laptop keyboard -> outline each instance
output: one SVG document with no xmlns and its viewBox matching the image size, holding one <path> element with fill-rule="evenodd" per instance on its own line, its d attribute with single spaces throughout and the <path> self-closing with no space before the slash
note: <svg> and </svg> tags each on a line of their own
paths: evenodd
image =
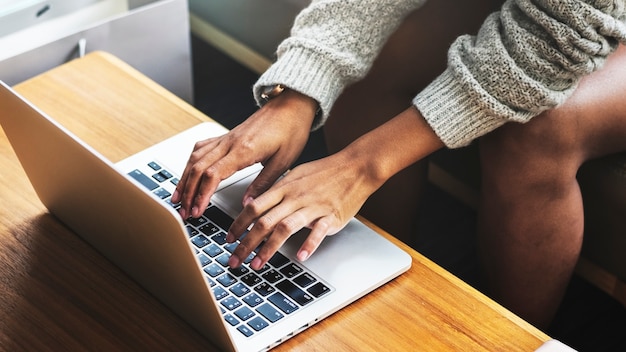
<svg viewBox="0 0 626 352">
<path fill-rule="evenodd" d="M 254 256 L 254 251 L 239 268 L 229 268 L 227 264 L 230 256 L 239 242 L 226 243 L 226 233 L 233 220 L 230 216 L 211 203 L 200 218 L 190 218 L 185 223 L 188 235 L 202 269 L 227 323 L 245 336 L 250 337 L 290 314 L 318 299 L 331 291 L 330 286 L 324 283 L 316 276 L 278 252 L 259 270 L 253 270 L 248 265 Z M 178 181 L 171 173 L 164 169 L 156 162 L 150 162 L 147 169 L 151 173 L 150 177 L 138 169 L 131 171 L 129 175 L 173 207 L 178 209 L 178 204 L 173 204 L 170 199 L 174 188 Z"/>
</svg>

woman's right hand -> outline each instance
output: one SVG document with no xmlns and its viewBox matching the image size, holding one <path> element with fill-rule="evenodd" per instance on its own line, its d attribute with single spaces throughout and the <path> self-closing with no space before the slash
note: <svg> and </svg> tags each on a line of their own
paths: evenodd
<svg viewBox="0 0 626 352">
<path fill-rule="evenodd" d="M 181 204 L 180 213 L 183 219 L 200 216 L 208 205 L 219 183 L 239 170 L 259 162 L 263 164 L 264 168 L 246 191 L 243 200 L 257 197 L 265 191 L 290 167 L 300 154 L 307 141 L 317 106 L 315 100 L 289 89 L 267 103 L 242 123 L 225 135 L 197 142 L 172 197 L 172 201 Z"/>
</svg>

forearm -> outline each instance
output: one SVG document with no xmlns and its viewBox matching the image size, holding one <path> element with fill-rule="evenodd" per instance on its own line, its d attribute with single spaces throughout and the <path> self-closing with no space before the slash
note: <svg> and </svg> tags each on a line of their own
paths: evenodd
<svg viewBox="0 0 626 352">
<path fill-rule="evenodd" d="M 366 177 L 368 183 L 378 188 L 392 176 L 410 165 L 426 157 L 443 146 L 443 143 L 437 136 L 415 107 L 410 107 L 386 123 L 357 139 L 339 153 L 347 163 L 351 163 L 355 170 L 354 174 Z"/>
<path fill-rule="evenodd" d="M 260 78 L 254 88 L 254 94 L 259 104 L 264 104 L 259 95 L 262 87 L 277 84 L 283 84 L 316 100 L 319 104 L 321 113 L 313 128 L 322 126 L 332 106 L 345 87 L 365 76 L 386 41 L 409 13 L 423 4 L 427 0 L 320 0 L 313 2 L 299 14 L 295 21 L 290 37 L 281 43 L 277 51 L 277 61 Z"/>
</svg>

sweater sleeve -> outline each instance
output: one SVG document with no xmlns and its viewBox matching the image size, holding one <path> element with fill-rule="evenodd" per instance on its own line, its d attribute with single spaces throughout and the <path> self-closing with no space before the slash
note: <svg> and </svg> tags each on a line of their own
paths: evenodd
<svg viewBox="0 0 626 352">
<path fill-rule="evenodd" d="M 263 102 L 260 98 L 262 87 L 281 84 L 315 99 L 319 104 L 321 112 L 314 122 L 313 129 L 319 128 L 325 121 L 332 106 L 345 87 L 365 76 L 385 42 L 409 13 L 423 4 L 426 0 L 315 0 L 296 17 L 290 36 L 280 44 L 277 50 L 277 61 L 258 79 L 253 88 L 254 97 L 260 106 Z"/>
<path fill-rule="evenodd" d="M 487 18 L 476 36 L 462 36 L 455 41 L 449 50 L 447 69 L 427 87 L 414 98 L 413 102 L 437 134 L 448 147 L 460 147 L 510 121 L 524 123 L 545 110 L 558 106 L 570 96 L 582 77 L 591 73 L 601 67 L 608 55 L 612 53 L 620 42 L 626 42 L 625 0 L 507 0 L 501 9 Z"/>
</svg>

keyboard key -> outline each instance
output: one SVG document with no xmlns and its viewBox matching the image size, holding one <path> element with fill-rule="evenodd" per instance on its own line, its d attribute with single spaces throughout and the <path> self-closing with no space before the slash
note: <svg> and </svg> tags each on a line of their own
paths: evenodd
<svg viewBox="0 0 626 352">
<path fill-rule="evenodd" d="M 160 183 L 165 182 L 168 178 L 164 176 L 161 172 L 159 172 L 157 173 L 152 175 L 152 178 L 159 182 Z"/>
<path fill-rule="evenodd" d="M 232 243 L 229 243 L 224 245 L 224 249 L 225 249 L 232 254 L 238 245 L 237 241 Z"/>
<path fill-rule="evenodd" d="M 252 319 L 251 319 L 248 323 L 249 326 L 256 331 L 259 331 L 268 326 L 269 324 L 261 318 L 260 317 L 256 317 Z"/>
<path fill-rule="evenodd" d="M 251 289 L 245 285 L 241 283 L 238 283 L 234 285 L 229 289 L 235 296 L 240 297 L 241 297 L 249 293 L 250 293 Z"/>
<path fill-rule="evenodd" d="M 242 307 L 235 311 L 235 315 L 244 321 L 249 319 L 256 315 L 255 314 L 249 307 L 243 306 Z"/>
<path fill-rule="evenodd" d="M 287 298 L 280 292 L 277 292 L 272 295 L 268 297 L 268 300 L 276 306 L 283 312 L 287 314 L 291 314 L 298 309 L 298 306 Z"/>
<path fill-rule="evenodd" d="M 331 290 L 326 286 L 322 283 L 320 282 L 316 284 L 310 287 L 310 288 L 306 290 L 315 297 L 318 298 L 327 293 Z"/>
<path fill-rule="evenodd" d="M 230 314 L 226 314 L 224 317 L 227 322 L 232 326 L 235 326 L 239 324 L 240 322 L 234 316 Z"/>
<path fill-rule="evenodd" d="M 237 330 L 241 332 L 244 336 L 249 337 L 253 335 L 254 333 L 253 331 L 246 326 L 244 325 L 239 325 L 241 326 L 237 327 Z"/>
<path fill-rule="evenodd" d="M 202 267 L 203 267 L 211 263 L 212 261 L 210 258 L 203 254 L 199 254 L 197 257 L 199 262 L 201 266 Z"/>
<path fill-rule="evenodd" d="M 266 280 L 271 283 L 274 283 L 278 281 L 283 278 L 283 275 L 273 269 L 270 270 L 265 273 L 261 276 Z"/>
<path fill-rule="evenodd" d="M 177 210 L 180 208 L 180 202 L 178 203 L 173 203 L 171 199 L 172 198 L 168 198 L 166 201 L 166 203 L 170 205 L 172 207 Z"/>
<path fill-rule="evenodd" d="M 151 169 L 153 169 L 155 171 L 159 171 L 157 170 L 161 169 L 161 166 L 157 163 L 153 161 L 147 164 Z"/>
<path fill-rule="evenodd" d="M 231 311 L 241 306 L 242 304 L 239 300 L 232 296 L 231 296 L 224 298 L 220 303 L 226 308 Z"/>
<path fill-rule="evenodd" d="M 268 262 L 273 266 L 276 268 L 279 268 L 288 263 L 289 263 L 289 259 L 285 257 L 285 256 L 278 252 L 276 252 Z"/>
<path fill-rule="evenodd" d="M 251 253 L 245 258 L 244 263 L 247 264 L 248 264 L 254 259 L 255 255 L 254 253 Z"/>
<path fill-rule="evenodd" d="M 264 296 L 266 296 L 274 292 L 275 290 L 275 288 L 270 285 L 266 282 L 262 282 L 257 286 L 253 289 L 261 295 Z"/>
<path fill-rule="evenodd" d="M 268 320 L 273 323 L 284 317 L 284 315 L 274 308 L 274 307 L 267 303 L 265 303 L 256 309 L 258 313 L 259 313 Z"/>
<path fill-rule="evenodd" d="M 293 282 L 297 284 L 301 287 L 306 287 L 317 281 L 315 278 L 308 273 L 305 272 L 299 276 L 293 279 Z"/>
<path fill-rule="evenodd" d="M 191 226 L 187 225 L 186 228 L 187 232 L 189 236 L 189 237 L 193 237 L 199 234 L 198 230 L 197 230 Z"/>
<path fill-rule="evenodd" d="M 305 305 L 313 301 L 313 297 L 304 291 L 299 288 L 294 284 L 288 280 L 284 280 L 275 285 L 277 289 L 285 294 L 297 303 L 301 305 Z"/>
<path fill-rule="evenodd" d="M 262 297 L 261 297 L 257 294 L 253 292 L 246 296 L 242 299 L 245 303 L 251 307 L 254 307 L 260 304 L 264 301 Z"/>
<path fill-rule="evenodd" d="M 216 299 L 216 300 L 220 300 L 226 297 L 230 293 L 223 288 L 219 286 L 217 286 L 212 289 L 213 293 Z"/>
<path fill-rule="evenodd" d="M 280 269 L 280 272 L 288 278 L 291 278 L 303 272 L 303 269 L 299 266 L 293 263 L 291 263 Z"/>
<path fill-rule="evenodd" d="M 237 268 L 230 268 L 228 269 L 234 276 L 239 277 L 245 274 L 249 273 L 250 270 L 247 267 L 241 266 Z"/>
<path fill-rule="evenodd" d="M 209 244 L 210 242 L 210 240 L 206 237 L 203 235 L 199 235 L 197 236 L 196 236 L 191 240 L 194 245 L 199 248 L 201 248 Z"/>
<path fill-rule="evenodd" d="M 209 276 L 214 277 L 215 277 L 223 273 L 224 273 L 224 269 L 220 266 L 215 263 L 212 263 L 205 267 L 204 270 Z"/>
<path fill-rule="evenodd" d="M 223 286 L 228 287 L 236 283 L 237 281 L 235 277 L 228 273 L 224 273 L 223 275 L 219 276 L 216 280 L 223 285 Z"/>
<path fill-rule="evenodd" d="M 163 188 L 158 188 L 157 190 L 153 192 L 156 196 L 162 199 L 165 199 L 171 196 L 171 193 L 170 193 L 166 190 Z"/>
<path fill-rule="evenodd" d="M 262 280 L 259 276 L 254 273 L 251 272 L 241 277 L 240 280 L 249 286 L 252 287 L 261 282 Z"/>
<path fill-rule="evenodd" d="M 214 287 L 216 284 L 216 282 L 214 280 L 207 276 L 205 276 L 206 279 L 210 286 L 210 287 Z"/>
<path fill-rule="evenodd" d="M 140 171 L 136 169 L 128 173 L 129 177 L 130 176 L 141 184 L 149 190 L 152 191 L 159 187 L 158 183 L 155 182 L 150 178 L 144 174 Z"/>
<path fill-rule="evenodd" d="M 201 231 L 208 236 L 212 236 L 220 231 L 220 229 L 212 223 L 209 222 L 199 228 L 200 230 Z M 222 243 L 217 243 L 220 244 Z"/>
<path fill-rule="evenodd" d="M 217 262 L 224 267 L 227 267 L 228 265 L 228 261 L 230 257 L 230 254 L 228 253 L 224 253 L 216 259 Z"/>
<path fill-rule="evenodd" d="M 204 248 L 203 247 L 203 252 L 207 254 L 209 256 L 213 258 L 222 253 L 224 253 L 223 252 L 222 248 L 217 245 L 213 243 L 210 244 Z"/>
<path fill-rule="evenodd" d="M 204 215 L 220 227 L 225 230 L 229 229 L 233 221 L 231 217 L 220 209 L 214 206 L 210 206 L 205 210 Z"/>
<path fill-rule="evenodd" d="M 219 245 L 224 245 L 226 242 L 226 233 L 222 231 L 221 231 L 215 235 L 210 238 Z"/>
<path fill-rule="evenodd" d="M 199 227 L 208 222 L 208 220 L 207 219 L 203 217 L 198 217 L 200 218 L 191 218 L 187 219 L 187 222 L 192 225 L 196 227 Z M 210 235 L 209 233 L 208 235 Z"/>
<path fill-rule="evenodd" d="M 170 172 L 164 169 L 160 171 L 159 172 L 159 173 L 162 177 L 166 179 L 166 180 L 172 178 L 173 176 Z"/>
</svg>

